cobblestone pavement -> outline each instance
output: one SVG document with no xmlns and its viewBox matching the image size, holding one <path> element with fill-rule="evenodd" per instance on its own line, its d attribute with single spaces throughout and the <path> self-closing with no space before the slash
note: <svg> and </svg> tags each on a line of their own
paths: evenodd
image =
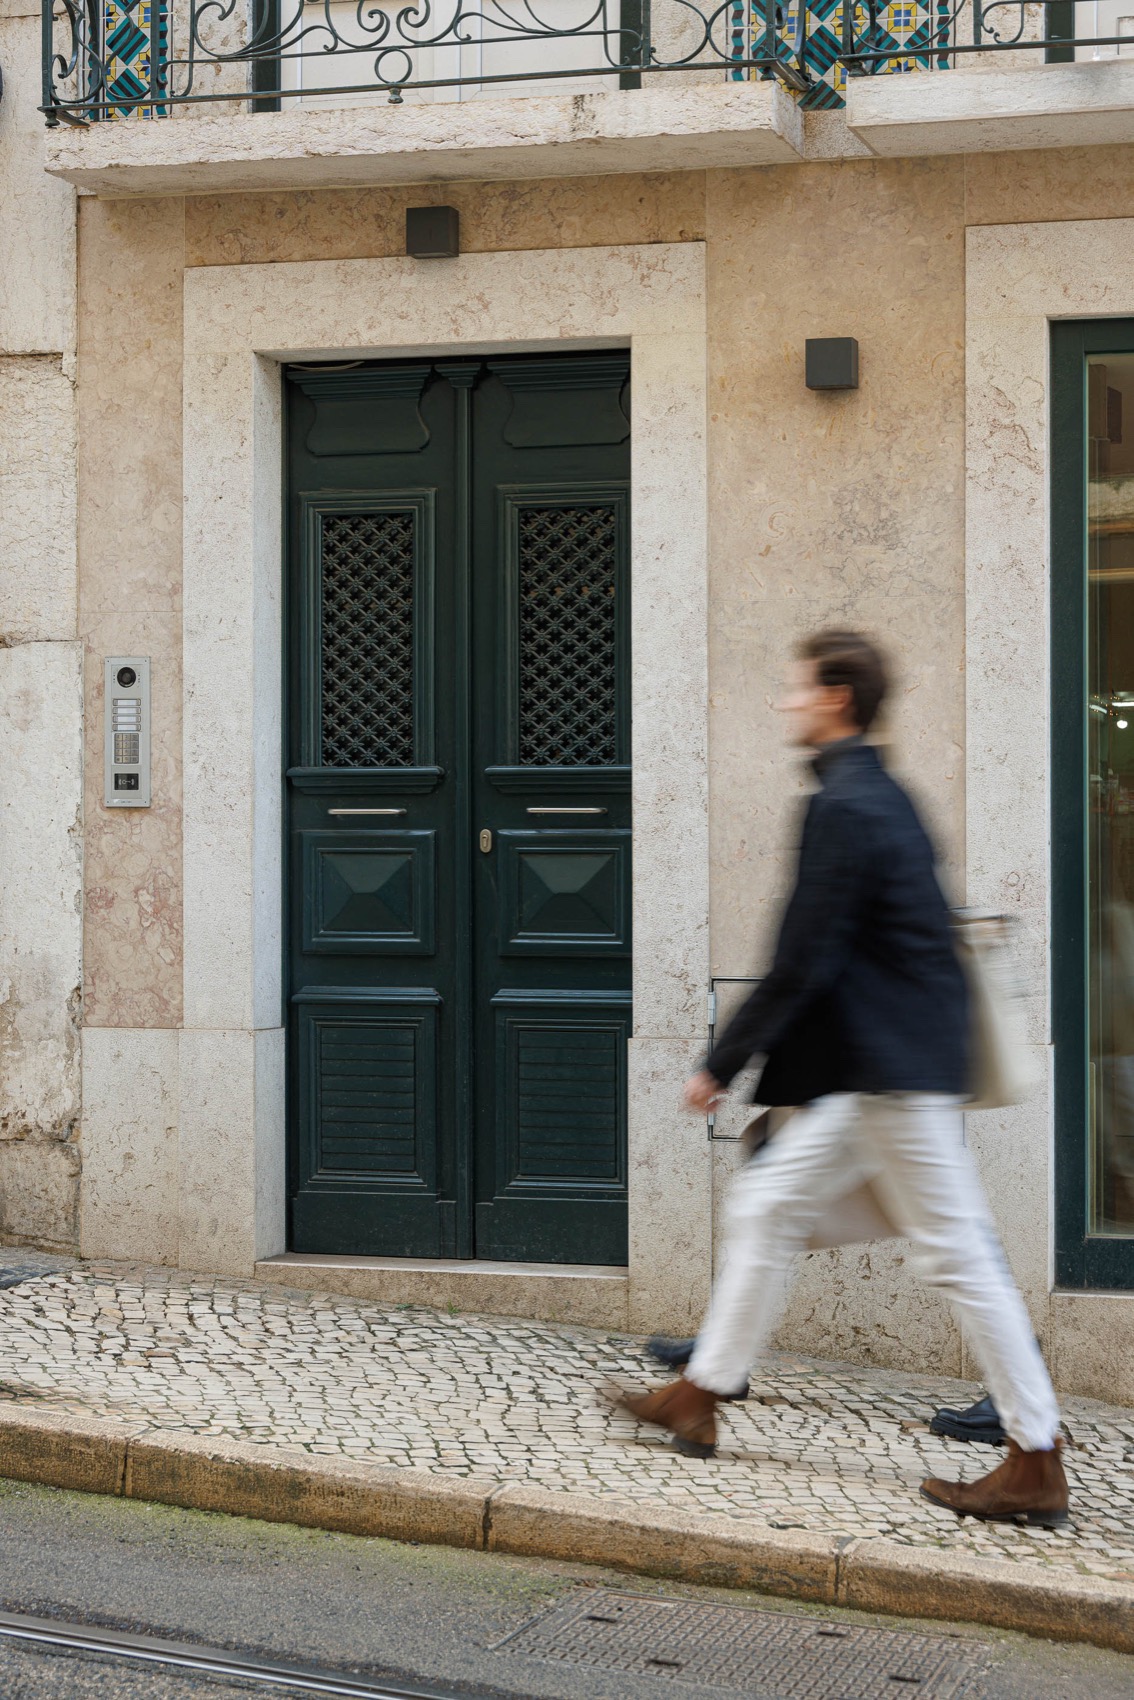
<svg viewBox="0 0 1134 1700">
<path fill-rule="evenodd" d="M 605 1408 L 598 1393 L 602 1384 L 656 1385 L 660 1377 L 636 1340 L 589 1329 L 396 1307 L 148 1268 L 90 1264 L 52 1270 L 0 1292 L 0 1398 L 83 1415 L 142 1418 L 161 1429 L 235 1438 L 444 1474 L 499 1479 L 712 1512 L 771 1526 L 860 1535 L 1048 1564 L 1134 1582 L 1134 1410 L 1066 1400 L 1074 1524 L 1059 1532 L 959 1522 L 918 1499 L 917 1484 L 925 1473 L 974 1476 L 991 1467 L 999 1453 L 938 1439 L 924 1426 L 935 1405 L 971 1401 L 973 1385 L 780 1355 L 759 1367 L 749 1402 L 726 1407 L 719 1458 L 698 1462 L 675 1455 L 659 1434 Z"/>
</svg>

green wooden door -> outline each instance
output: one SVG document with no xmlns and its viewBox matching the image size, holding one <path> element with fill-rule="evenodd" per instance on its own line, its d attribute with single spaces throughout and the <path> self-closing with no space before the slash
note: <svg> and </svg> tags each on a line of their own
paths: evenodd
<svg viewBox="0 0 1134 1700">
<path fill-rule="evenodd" d="M 379 364 L 288 372 L 287 893 L 291 1243 L 298 1251 L 619 1263 L 626 1258 L 626 1040 L 630 1028 L 629 511 L 628 355 L 601 354 Z"/>
</svg>

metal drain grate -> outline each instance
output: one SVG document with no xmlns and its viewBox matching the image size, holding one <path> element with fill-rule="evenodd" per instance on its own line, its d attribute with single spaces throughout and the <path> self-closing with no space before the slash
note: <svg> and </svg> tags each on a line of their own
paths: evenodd
<svg viewBox="0 0 1134 1700">
<path fill-rule="evenodd" d="M 988 1665 L 985 1648 L 959 1638 L 864 1627 L 726 1605 L 659 1599 L 594 1589 L 513 1633 L 499 1647 L 537 1658 L 776 1696 L 774 1700 L 879 1700 L 889 1696 L 925 1700 L 977 1700 L 979 1678 Z"/>
</svg>

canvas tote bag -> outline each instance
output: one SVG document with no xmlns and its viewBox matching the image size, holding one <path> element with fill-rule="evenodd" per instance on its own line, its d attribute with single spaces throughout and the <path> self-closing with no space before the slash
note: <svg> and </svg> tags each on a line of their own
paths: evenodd
<svg viewBox="0 0 1134 1700">
<path fill-rule="evenodd" d="M 971 1075 L 968 1109 L 1000 1108 L 1022 1101 L 1037 1083 L 1036 1069 L 1026 1042 L 1019 982 L 1010 945 L 1008 918 L 989 910 L 960 909 L 953 911 L 954 941 L 967 981 L 970 1000 L 971 1036 Z"/>
</svg>

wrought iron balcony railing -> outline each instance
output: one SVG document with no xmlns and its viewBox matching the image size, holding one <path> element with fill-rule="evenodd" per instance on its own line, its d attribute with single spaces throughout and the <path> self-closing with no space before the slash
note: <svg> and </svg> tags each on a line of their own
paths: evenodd
<svg viewBox="0 0 1134 1700">
<path fill-rule="evenodd" d="M 696 80 L 778 78 L 808 107 L 841 106 L 847 76 L 946 70 L 982 53 L 1039 52 L 1051 60 L 1134 54 L 1133 0 L 782 0 L 553 0 L 43 0 L 43 109 L 48 124 L 175 116 L 181 108 L 235 103 L 254 111 L 360 102 L 471 98 L 486 91 L 526 93 L 636 87 L 660 73 L 681 73 Z"/>
</svg>

